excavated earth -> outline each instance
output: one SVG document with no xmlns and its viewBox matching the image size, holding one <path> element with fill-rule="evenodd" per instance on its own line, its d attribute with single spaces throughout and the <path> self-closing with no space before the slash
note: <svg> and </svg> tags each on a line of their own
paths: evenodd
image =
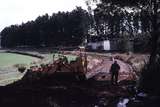
<svg viewBox="0 0 160 107">
<path fill-rule="evenodd" d="M 134 87 L 136 83 L 136 75 L 131 65 L 121 60 L 117 59 L 116 59 L 121 68 L 120 70 L 119 77 L 119 81 L 118 85 L 111 85 L 110 82 L 110 75 L 109 71 L 110 67 L 113 62 L 111 57 L 105 56 L 92 55 L 88 55 L 88 71 L 85 75 L 86 79 L 84 80 L 77 80 L 77 74 L 70 72 L 72 73 L 56 73 L 53 75 L 47 76 L 42 78 L 35 81 L 31 81 L 25 80 L 22 79 L 14 83 L 8 85 L 4 87 L 0 87 L 0 105 L 7 107 L 13 106 L 20 107 L 20 106 L 27 107 L 117 107 L 117 104 L 121 98 L 127 98 L 134 95 L 135 93 L 132 87 Z M 73 53 L 69 53 L 74 55 L 77 53 L 71 52 Z"/>
<path fill-rule="evenodd" d="M 87 56 L 87 60 L 88 64 L 87 66 L 88 72 L 86 74 L 86 78 L 88 79 L 93 78 L 98 81 L 101 81 L 110 80 L 110 76 L 111 76 L 109 71 L 111 66 L 113 62 L 113 58 L 117 61 L 120 66 L 119 77 L 119 82 L 125 80 L 136 80 L 136 73 L 134 71 L 132 66 L 128 63 L 120 59 L 114 58 L 116 56 L 108 56 L 96 55 L 92 55 L 88 54 Z M 65 54 L 71 54 L 75 55 L 78 53 L 76 52 L 69 52 Z"/>
<path fill-rule="evenodd" d="M 88 71 L 86 75 L 87 78 L 95 78 L 97 80 L 102 81 L 106 80 L 110 80 L 110 73 L 109 71 L 111 66 L 113 62 L 111 59 L 112 58 L 99 58 L 89 57 Z M 132 68 L 131 65 L 128 64 L 120 60 L 116 59 L 115 59 L 118 63 L 120 65 L 119 78 L 119 82 L 123 80 L 132 80 L 136 79 L 135 77 L 135 73 L 134 73 Z"/>
</svg>

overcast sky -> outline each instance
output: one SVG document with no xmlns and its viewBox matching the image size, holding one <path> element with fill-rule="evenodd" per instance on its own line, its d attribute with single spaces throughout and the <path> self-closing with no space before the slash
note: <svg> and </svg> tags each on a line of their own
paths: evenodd
<svg viewBox="0 0 160 107">
<path fill-rule="evenodd" d="M 21 24 L 23 21 L 24 23 L 30 20 L 33 20 L 40 15 L 45 15 L 43 14 L 48 13 L 50 16 L 53 13 L 60 11 L 70 11 L 74 9 L 75 9 L 76 6 L 82 6 L 83 9 L 86 9 L 86 6 L 84 0 L 0 0 L 0 31 L 5 27 L 14 24 Z"/>
</svg>

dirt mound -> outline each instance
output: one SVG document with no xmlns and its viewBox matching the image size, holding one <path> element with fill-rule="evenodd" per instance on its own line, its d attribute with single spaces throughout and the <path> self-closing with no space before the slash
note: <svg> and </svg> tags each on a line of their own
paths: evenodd
<svg viewBox="0 0 160 107">
<path fill-rule="evenodd" d="M 88 62 L 88 73 L 87 71 L 86 76 L 89 80 L 89 78 L 93 78 L 97 80 L 110 80 L 110 73 L 109 71 L 111 66 L 113 62 L 113 61 L 108 58 L 99 58 L 101 57 L 95 58 L 90 58 L 89 56 L 88 60 L 89 64 Z M 119 77 L 119 81 L 124 80 L 134 80 L 135 78 L 135 73 L 133 71 L 132 67 L 128 64 L 118 59 L 115 59 L 118 63 L 120 66 Z"/>
</svg>

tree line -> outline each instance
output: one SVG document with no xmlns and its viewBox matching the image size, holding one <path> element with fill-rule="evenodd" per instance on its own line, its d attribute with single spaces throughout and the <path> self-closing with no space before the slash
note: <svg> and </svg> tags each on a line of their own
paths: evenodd
<svg viewBox="0 0 160 107">
<path fill-rule="evenodd" d="M 30 46 L 41 47 L 41 46 L 45 47 L 52 46 L 75 46 L 79 45 L 83 43 L 85 38 L 88 38 L 89 41 L 92 36 L 97 36 L 102 38 L 103 39 L 122 38 L 120 39 L 125 41 L 124 42 L 127 40 L 132 39 L 136 45 L 135 51 L 138 50 L 138 51 L 143 48 L 149 46 L 148 43 L 151 34 L 150 33 L 152 29 L 151 18 L 151 16 L 149 12 L 145 9 L 140 9 L 136 7 L 134 8 L 125 8 L 120 5 L 115 4 L 108 2 L 103 2 L 99 4 L 97 4 L 97 9 L 96 7 L 93 11 L 94 14 L 92 14 L 89 9 L 88 11 L 84 10 L 80 7 L 78 7 L 74 10 L 70 12 L 63 12 L 53 13 L 51 17 L 47 14 L 37 17 L 36 20 L 32 21 L 28 21 L 27 23 L 23 23 L 20 25 L 12 25 L 2 30 L 1 35 L 1 46 L 4 47 Z M 89 8 L 89 4 L 88 2 L 88 6 Z M 130 12 L 128 11 L 133 10 Z"/>
<path fill-rule="evenodd" d="M 101 2 L 99 3 L 97 3 L 97 7 L 95 9 L 91 10 L 91 2 L 95 2 L 97 0 L 87 0 L 87 5 L 91 12 L 92 10 L 94 14 L 93 18 L 94 24 L 91 34 L 94 31 L 97 35 L 101 35 L 104 39 L 109 38 L 119 38 L 125 42 L 129 40 L 133 40 L 135 45 L 134 51 L 140 51 L 144 49 L 144 51 L 149 50 L 149 49 L 150 48 L 146 49 L 145 48 L 150 46 L 149 40 L 151 39 L 151 32 L 153 27 L 152 24 L 151 20 L 152 16 L 150 10 L 143 8 L 139 8 L 140 5 L 138 5 L 137 1 L 133 2 L 133 5 L 128 3 L 127 5 L 126 0 L 124 0 L 124 3 L 116 0 L 110 1 L 106 0 L 108 1 L 101 0 Z M 126 5 L 124 4 L 125 2 L 126 4 Z"/>
<path fill-rule="evenodd" d="M 3 29 L 1 33 L 1 43 L 2 47 L 10 47 L 25 46 L 37 47 L 60 46 L 68 46 L 73 45 L 71 46 L 76 46 L 81 44 L 84 38 L 87 33 L 88 27 L 90 23 L 90 17 L 86 10 L 84 10 L 80 7 L 77 7 L 77 8 L 70 12 L 62 12 L 54 13 L 50 16 L 47 14 L 38 17 L 33 21 L 28 21 L 27 23 L 23 23 L 20 25 L 12 25 Z"/>
<path fill-rule="evenodd" d="M 1 46 L 4 47 L 30 46 L 41 47 L 41 46 L 45 47 L 52 46 L 75 46 L 79 45 L 83 43 L 85 38 L 90 38 L 95 35 L 103 38 L 104 39 L 121 38 L 121 40 L 127 40 L 132 39 L 135 41 L 136 47 L 139 47 L 139 49 L 147 45 L 148 47 L 148 42 L 150 38 L 150 33 L 152 29 L 151 18 L 151 16 L 148 11 L 144 9 L 140 9 L 136 7 L 134 8 L 125 9 L 125 8 L 117 4 L 113 5 L 113 3 L 106 2 L 102 2 L 96 6 L 98 7 L 93 10 L 93 14 L 89 11 L 84 10 L 80 7 L 78 7 L 74 10 L 70 12 L 63 12 L 53 13 L 51 17 L 47 14 L 37 17 L 36 20 L 32 21 L 28 21 L 27 23 L 23 23 L 20 25 L 12 25 L 3 29 L 1 33 Z M 133 10 L 130 12 L 126 10 L 128 10 Z M 88 6 L 89 8 L 89 4 L 88 2 Z"/>
</svg>

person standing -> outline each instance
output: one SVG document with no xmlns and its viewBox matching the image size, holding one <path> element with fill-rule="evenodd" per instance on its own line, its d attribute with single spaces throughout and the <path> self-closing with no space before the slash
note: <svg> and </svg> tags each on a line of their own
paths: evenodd
<svg viewBox="0 0 160 107">
<path fill-rule="evenodd" d="M 111 76 L 111 83 L 114 84 L 118 84 L 118 76 L 120 68 L 120 65 L 116 62 L 118 61 L 114 61 L 114 62 L 111 66 L 110 70 Z"/>
</svg>

